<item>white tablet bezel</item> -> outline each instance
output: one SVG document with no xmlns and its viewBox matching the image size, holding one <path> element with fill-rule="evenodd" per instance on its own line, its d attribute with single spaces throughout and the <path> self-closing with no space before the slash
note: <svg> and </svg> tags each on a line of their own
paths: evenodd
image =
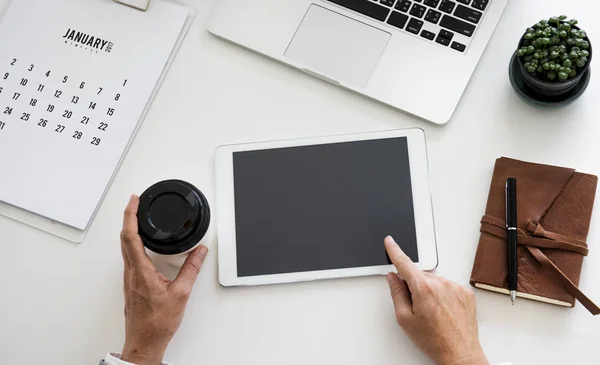
<svg viewBox="0 0 600 365">
<path fill-rule="evenodd" d="M 389 131 L 288 140 L 222 146 L 217 149 L 215 157 L 215 186 L 217 206 L 219 281 L 224 287 L 273 284 L 335 278 L 364 276 L 384 274 L 395 269 L 391 265 L 280 274 L 246 277 L 238 277 L 237 270 L 234 181 L 233 174 L 233 153 L 238 152 L 346 142 L 407 137 L 417 240 L 419 256 L 418 267 L 422 270 L 429 271 L 437 268 L 438 260 L 429 179 L 426 145 L 424 131 L 419 129 Z M 387 232 L 381 232 L 381 245 Z M 401 236 L 395 239 L 402 240 Z"/>
</svg>

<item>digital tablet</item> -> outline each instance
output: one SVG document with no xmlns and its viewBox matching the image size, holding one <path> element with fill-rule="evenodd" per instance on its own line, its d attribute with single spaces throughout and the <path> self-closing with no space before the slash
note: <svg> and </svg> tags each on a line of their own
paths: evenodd
<svg viewBox="0 0 600 365">
<path fill-rule="evenodd" d="M 222 146 L 216 152 L 216 204 L 218 231 L 219 282 L 224 286 L 258 285 L 383 274 L 393 270 L 382 241 L 391 234 L 421 270 L 433 270 L 438 262 L 428 171 L 428 164 L 424 132 L 420 128 L 359 134 Z"/>
</svg>

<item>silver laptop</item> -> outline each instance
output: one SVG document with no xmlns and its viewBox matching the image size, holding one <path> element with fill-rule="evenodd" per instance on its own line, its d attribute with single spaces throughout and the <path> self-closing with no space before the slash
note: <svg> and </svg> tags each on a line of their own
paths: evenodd
<svg viewBox="0 0 600 365">
<path fill-rule="evenodd" d="M 307 73 L 437 124 L 445 124 L 450 120 L 509 0 L 261 0 L 218 0 L 207 26 L 210 33 L 290 65 Z"/>
</svg>

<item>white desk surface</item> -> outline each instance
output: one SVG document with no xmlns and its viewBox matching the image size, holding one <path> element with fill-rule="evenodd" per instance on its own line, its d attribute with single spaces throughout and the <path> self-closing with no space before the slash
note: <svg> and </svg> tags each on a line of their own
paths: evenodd
<svg viewBox="0 0 600 365">
<path fill-rule="evenodd" d="M 308 76 L 208 35 L 204 25 L 215 0 L 186 0 L 197 9 L 196 19 L 84 243 L 78 246 L 0 216 L 1 252 L 0 259 L 0 357 L 6 364 L 96 364 L 106 351 L 120 351 L 124 337 L 121 255 L 119 245 L 122 213 L 130 193 L 138 193 L 163 178 L 181 178 L 196 184 L 214 204 L 213 152 L 220 144 L 414 127 L 424 128 L 428 138 L 433 199 L 440 256 L 438 274 L 468 286 L 469 279 L 494 161 L 501 156 L 574 167 L 584 172 L 600 175 L 600 124 L 597 113 L 600 96 L 600 76 L 594 76 L 588 90 L 578 102 L 561 110 L 540 110 L 523 103 L 511 88 L 507 74 L 508 61 L 524 28 L 540 19 L 565 12 L 578 18 L 593 40 L 600 40 L 600 24 L 597 18 L 598 6 L 587 0 L 558 1 L 512 0 L 451 122 L 446 127 L 437 127 Z M 218 285 L 216 246 L 207 260 L 192 295 L 183 324 L 167 352 L 166 359 L 178 365 L 207 364 L 269 365 L 346 364 L 410 365 L 431 363 L 411 345 L 396 324 L 385 278 L 377 277 L 226 290 Z M 594 318 L 580 305 L 567 309 L 521 300 L 512 308 L 508 297 L 477 290 L 481 341 L 492 364 L 510 360 L 515 364 L 600 364 L 600 318 Z M 589 240 L 592 252 L 585 260 L 580 288 L 600 302 L 600 209 L 595 210 Z"/>
</svg>

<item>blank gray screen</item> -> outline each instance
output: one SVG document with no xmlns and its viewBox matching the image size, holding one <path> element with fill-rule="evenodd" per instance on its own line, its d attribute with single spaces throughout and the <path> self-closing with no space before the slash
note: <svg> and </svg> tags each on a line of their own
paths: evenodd
<svg viewBox="0 0 600 365">
<path fill-rule="evenodd" d="M 236 232 L 237 268 L 239 277 L 384 265 L 390 264 L 383 245 L 384 236 L 392 235 L 414 262 L 418 262 L 418 256 L 408 151 L 406 138 L 385 139 L 243 152 L 233 153 Z"/>
</svg>

